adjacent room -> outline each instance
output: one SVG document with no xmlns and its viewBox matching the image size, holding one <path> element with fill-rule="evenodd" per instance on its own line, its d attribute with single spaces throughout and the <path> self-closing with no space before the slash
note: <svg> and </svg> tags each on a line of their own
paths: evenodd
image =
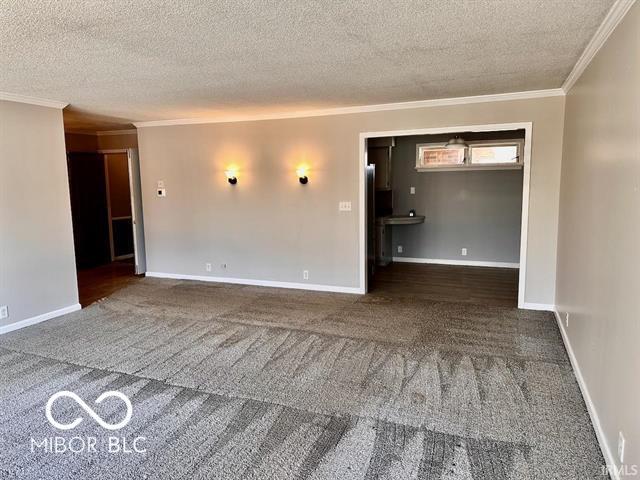
<svg viewBox="0 0 640 480">
<path fill-rule="evenodd" d="M 0 16 L 0 478 L 36 480 L 139 479 L 226 480 L 621 480 L 640 477 L 640 294 L 640 4 L 634 0 L 436 0 L 425 2 L 198 1 L 96 2 L 7 0 Z"/>
<path fill-rule="evenodd" d="M 367 208 L 372 211 L 367 216 L 368 245 L 372 253 L 368 255 L 368 291 L 398 290 L 425 298 L 518 306 L 518 275 L 521 253 L 520 248 L 523 198 L 525 129 L 517 130 L 458 132 L 387 137 L 372 137 L 367 139 Z M 526 258 L 526 249 L 521 255 Z"/>
<path fill-rule="evenodd" d="M 65 142 L 66 146 L 75 258 L 78 280 L 79 303 L 84 307 L 103 298 L 136 280 L 136 276 L 145 273 L 144 241 L 137 139 L 136 130 L 88 131 L 71 129 L 78 124 L 77 114 L 67 113 L 65 121 Z"/>
</svg>

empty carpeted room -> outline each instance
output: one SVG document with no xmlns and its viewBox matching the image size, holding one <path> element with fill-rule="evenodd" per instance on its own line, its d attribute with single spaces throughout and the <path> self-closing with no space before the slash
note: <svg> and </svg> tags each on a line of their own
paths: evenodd
<svg viewBox="0 0 640 480">
<path fill-rule="evenodd" d="M 0 14 L 0 479 L 103 479 L 516 480 L 640 478 L 640 83 L 640 4 L 633 0 L 456 0 L 377 2 L 245 1 L 119 2 L 7 0 Z"/>
</svg>

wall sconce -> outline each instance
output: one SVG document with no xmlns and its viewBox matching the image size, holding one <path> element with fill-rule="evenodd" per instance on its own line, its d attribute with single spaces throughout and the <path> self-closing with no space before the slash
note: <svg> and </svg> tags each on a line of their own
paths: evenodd
<svg viewBox="0 0 640 480">
<path fill-rule="evenodd" d="M 225 174 L 229 183 L 229 184 L 234 185 L 237 183 L 236 169 L 230 169 L 226 171 L 225 170 Z"/>
<path fill-rule="evenodd" d="M 304 185 L 308 183 L 307 168 L 306 166 L 301 166 L 297 168 L 296 172 L 299 179 L 299 182 Z"/>
</svg>

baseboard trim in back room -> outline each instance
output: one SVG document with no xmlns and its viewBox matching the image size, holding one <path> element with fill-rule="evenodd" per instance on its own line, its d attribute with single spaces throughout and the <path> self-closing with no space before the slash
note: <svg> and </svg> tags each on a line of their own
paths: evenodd
<svg viewBox="0 0 640 480">
<path fill-rule="evenodd" d="M 0 335 L 23 328 L 73 312 L 81 309 L 81 305 L 77 303 L 75 304 L 32 317 L 6 325 L 0 327 Z"/>
<path fill-rule="evenodd" d="M 515 269 L 519 268 L 519 263 L 506 262 L 486 261 L 462 260 L 438 259 L 423 258 L 403 257 L 393 257 L 393 262 L 410 263 L 439 264 L 444 265 L 471 266 L 505 268 L 511 268 Z"/>
<path fill-rule="evenodd" d="M 617 464 L 607 442 L 606 436 L 602 428 L 596 408 L 592 400 L 583 376 L 577 359 L 572 348 L 569 338 L 560 316 L 558 309 L 553 310 L 561 336 L 575 376 L 588 411 L 598 442 L 606 463 L 610 467 L 609 474 L 613 480 L 620 480 L 620 474 L 616 468 Z"/>
<path fill-rule="evenodd" d="M 205 276 L 156 272 L 145 272 L 147 277 L 197 281 L 234 284 L 256 286 L 305 290 L 325 292 L 356 294 L 365 294 L 364 290 L 359 287 L 347 287 L 328 285 L 306 283 L 288 282 L 275 281 L 226 277 Z"/>
</svg>

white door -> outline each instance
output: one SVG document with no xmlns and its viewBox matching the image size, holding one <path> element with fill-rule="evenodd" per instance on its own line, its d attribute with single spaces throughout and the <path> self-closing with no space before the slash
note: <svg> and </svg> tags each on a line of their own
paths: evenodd
<svg viewBox="0 0 640 480">
<path fill-rule="evenodd" d="M 142 204 L 142 197 L 140 171 L 139 158 L 137 149 L 132 148 L 127 150 L 131 198 L 134 253 L 135 261 L 135 274 L 142 274 L 146 272 L 146 258 L 144 236 L 144 228 Z"/>
</svg>

